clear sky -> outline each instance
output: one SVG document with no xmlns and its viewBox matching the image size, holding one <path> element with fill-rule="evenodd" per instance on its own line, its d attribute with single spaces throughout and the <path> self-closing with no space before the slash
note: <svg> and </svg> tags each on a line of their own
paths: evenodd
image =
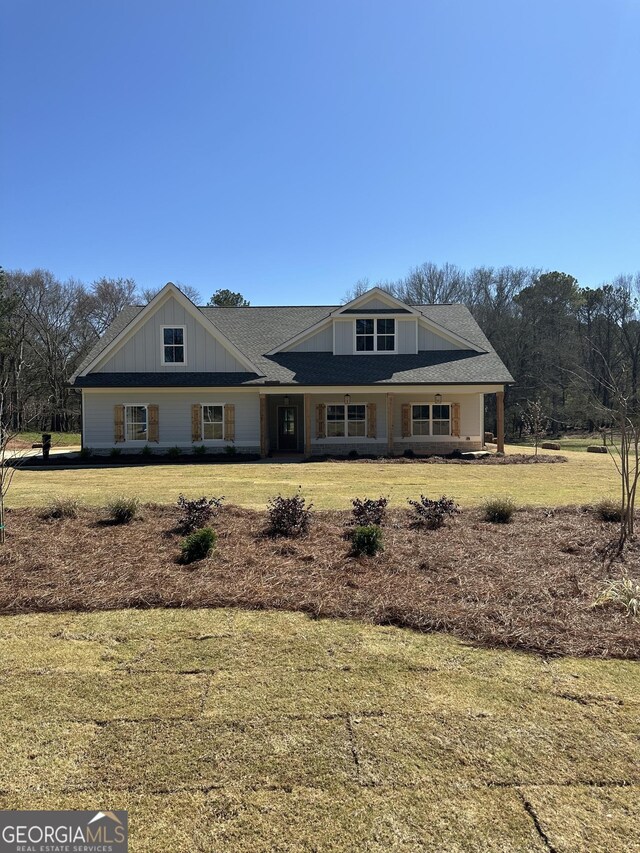
<svg viewBox="0 0 640 853">
<path fill-rule="evenodd" d="M 0 264 L 8 269 L 44 266 L 60 276 L 90 281 L 102 275 L 132 277 L 145 287 L 171 280 L 193 285 L 207 298 L 219 286 L 241 291 L 254 304 L 335 302 L 358 278 L 394 279 L 426 260 L 469 266 L 484 264 L 533 265 L 570 272 L 584 285 L 595 285 L 618 273 L 640 270 L 640 1 L 627 0 L 224 0 L 0 0 Z"/>
</svg>

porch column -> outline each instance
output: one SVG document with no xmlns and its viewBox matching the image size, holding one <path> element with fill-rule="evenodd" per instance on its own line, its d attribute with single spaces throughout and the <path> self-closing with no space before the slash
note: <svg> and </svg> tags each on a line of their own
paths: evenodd
<svg viewBox="0 0 640 853">
<path fill-rule="evenodd" d="M 268 418 L 267 399 L 266 395 L 262 394 L 260 396 L 260 453 L 263 458 L 267 456 L 268 452 Z"/>
<path fill-rule="evenodd" d="M 390 456 L 393 454 L 393 431 L 394 427 L 393 408 L 393 394 L 387 393 L 386 397 L 387 403 L 387 451 Z"/>
<path fill-rule="evenodd" d="M 311 399 L 310 395 L 305 393 L 304 396 L 304 453 L 305 457 L 311 457 Z"/>
<path fill-rule="evenodd" d="M 497 434 L 496 439 L 498 452 L 504 452 L 504 391 L 496 392 L 496 424 Z"/>
</svg>

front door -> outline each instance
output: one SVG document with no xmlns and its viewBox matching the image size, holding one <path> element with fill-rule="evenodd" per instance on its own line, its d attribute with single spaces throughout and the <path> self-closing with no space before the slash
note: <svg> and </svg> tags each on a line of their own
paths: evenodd
<svg viewBox="0 0 640 853">
<path fill-rule="evenodd" d="M 297 450 L 297 407 L 293 406 L 280 406 L 278 409 L 278 449 L 293 451 Z"/>
</svg>

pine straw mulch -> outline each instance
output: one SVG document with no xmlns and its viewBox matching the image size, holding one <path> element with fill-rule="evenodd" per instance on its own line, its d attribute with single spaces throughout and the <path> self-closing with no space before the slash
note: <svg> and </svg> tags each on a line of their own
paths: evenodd
<svg viewBox="0 0 640 853">
<path fill-rule="evenodd" d="M 309 536 L 301 539 L 274 539 L 263 535 L 266 513 L 230 506 L 221 511 L 213 524 L 219 533 L 218 547 L 210 559 L 184 567 L 177 562 L 181 537 L 174 530 L 177 508 L 150 505 L 129 525 L 113 526 L 104 523 L 99 509 L 83 509 L 76 520 L 44 520 L 36 509 L 12 510 L 7 515 L 8 539 L 0 555 L 0 613 L 154 607 L 207 607 L 230 606 L 299 610 L 320 617 L 351 617 L 426 631 L 446 631 L 478 644 L 523 649 L 547 655 L 565 655 L 640 658 L 640 625 L 615 609 L 591 607 L 606 577 L 622 574 L 620 563 L 605 569 L 599 552 L 613 534 L 612 526 L 599 522 L 593 513 L 577 508 L 520 510 L 509 525 L 494 525 L 482 521 L 478 510 L 467 510 L 440 531 L 412 530 L 407 510 L 392 510 L 385 528 L 385 552 L 374 559 L 351 557 L 345 525 L 351 515 L 344 511 L 316 512 Z M 637 565 L 640 549 L 637 545 L 627 555 L 628 565 Z"/>
<path fill-rule="evenodd" d="M 395 456 L 389 457 L 363 457 L 359 458 L 339 457 L 313 457 L 310 461 L 320 461 L 338 463 L 347 463 L 352 464 L 357 463 L 410 464 L 447 464 L 470 465 L 503 465 L 526 464 L 546 464 L 567 463 L 567 457 L 562 455 L 549 455 L 515 454 L 500 456 L 494 454 L 474 459 L 466 459 L 450 456 L 431 456 L 399 457 Z"/>
</svg>

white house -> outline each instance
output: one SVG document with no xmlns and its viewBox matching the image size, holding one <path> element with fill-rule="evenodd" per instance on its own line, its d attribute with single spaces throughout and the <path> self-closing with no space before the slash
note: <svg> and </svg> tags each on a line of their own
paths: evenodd
<svg viewBox="0 0 640 853">
<path fill-rule="evenodd" d="M 200 447 L 223 452 L 227 446 L 264 455 L 297 452 L 307 456 L 330 453 L 402 454 L 408 448 L 419 454 L 481 449 L 484 441 L 484 395 L 496 394 L 498 418 L 498 449 L 503 447 L 503 392 L 513 379 L 465 306 L 457 304 L 407 305 L 376 287 L 343 306 L 197 307 L 170 282 L 145 306 L 133 306 L 122 311 L 83 363 L 71 383 L 82 392 L 83 446 L 104 452 L 114 447 L 137 453 L 141 448 Z"/>
</svg>

